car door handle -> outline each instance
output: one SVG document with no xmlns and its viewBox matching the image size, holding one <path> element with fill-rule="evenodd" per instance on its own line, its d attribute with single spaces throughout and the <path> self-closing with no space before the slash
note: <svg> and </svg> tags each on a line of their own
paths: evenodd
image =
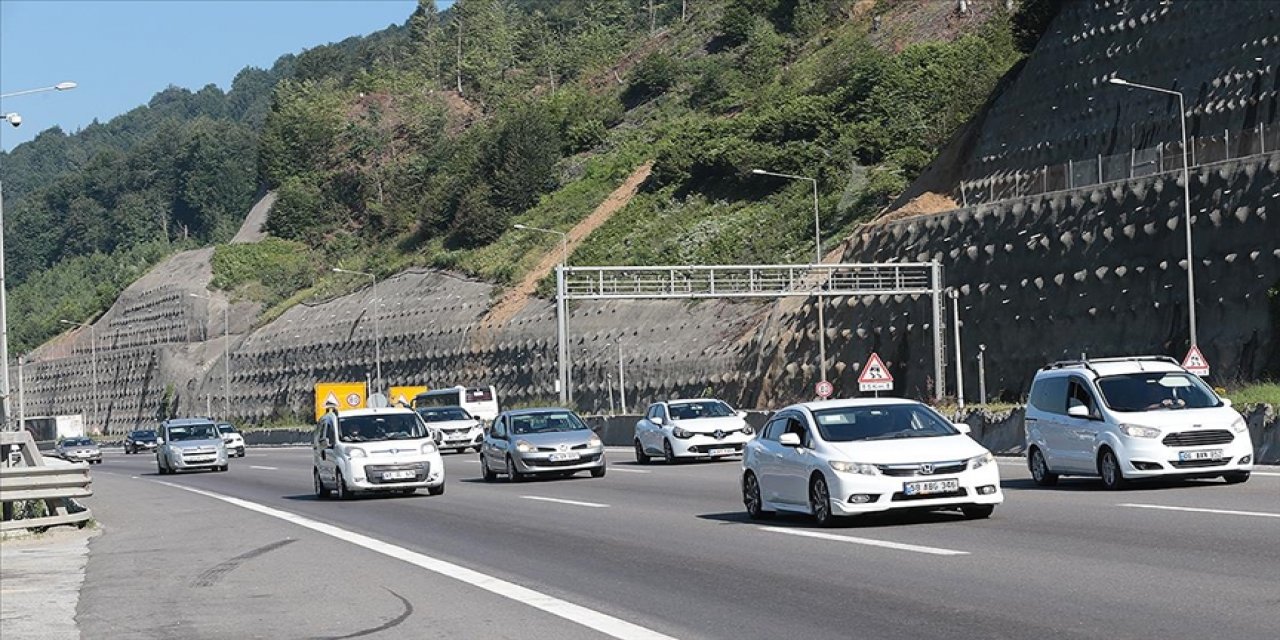
<svg viewBox="0 0 1280 640">
<path fill-rule="evenodd" d="M 1092 437 L 1094 434 L 1094 432 L 1090 430 L 1078 429 L 1080 430 L 1074 430 L 1074 433 L 1079 436 L 1086 437 Z"/>
<path fill-rule="evenodd" d="M 1028 417 L 1024 418 L 1024 422 L 1031 423 L 1038 422 L 1038 418 Z"/>
</svg>

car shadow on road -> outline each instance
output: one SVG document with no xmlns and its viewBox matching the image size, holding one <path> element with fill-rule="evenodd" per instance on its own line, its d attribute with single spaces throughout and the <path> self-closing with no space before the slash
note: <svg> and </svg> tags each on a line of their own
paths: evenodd
<svg viewBox="0 0 1280 640">
<path fill-rule="evenodd" d="M 900 510 L 891 512 L 870 514 L 839 518 L 830 529 L 871 529 L 909 525 L 940 524 L 964 521 L 964 516 L 957 511 Z M 697 515 L 700 519 L 716 521 L 724 525 L 734 524 L 804 529 L 820 529 L 811 517 L 803 514 L 777 512 L 770 518 L 753 520 L 743 511 Z"/>
<path fill-rule="evenodd" d="M 392 492 L 382 492 L 360 493 L 345 501 L 341 501 L 334 497 L 323 499 L 318 498 L 314 493 L 298 494 L 281 496 L 283 500 L 310 502 L 332 502 L 336 503 L 347 502 L 411 499 L 418 497 L 429 497 L 424 489 L 415 493 L 406 495 Z"/>
<path fill-rule="evenodd" d="M 1046 487 L 1037 485 L 1033 479 L 1017 479 L 1003 480 L 1000 485 L 1005 491 L 1065 492 L 1110 493 L 1099 478 L 1081 478 L 1060 479 L 1057 485 Z M 1134 480 L 1123 489 L 1114 492 L 1118 493 L 1178 489 L 1186 489 L 1224 484 L 1219 478 L 1175 479 Z"/>
</svg>

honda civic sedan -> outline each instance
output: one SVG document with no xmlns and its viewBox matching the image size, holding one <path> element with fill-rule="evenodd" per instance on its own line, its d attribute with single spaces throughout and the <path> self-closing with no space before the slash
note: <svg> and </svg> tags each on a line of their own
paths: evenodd
<svg viewBox="0 0 1280 640">
<path fill-rule="evenodd" d="M 746 444 L 741 484 L 745 506 L 751 518 L 764 518 L 779 510 L 809 514 L 822 526 L 832 525 L 838 517 L 899 509 L 959 509 L 967 519 L 987 518 L 1003 500 L 998 468 L 991 453 L 967 435 L 968 426 L 951 423 L 927 405 L 905 399 L 857 399 L 806 403 L 787 407 L 772 416 L 759 437 Z"/>
</svg>

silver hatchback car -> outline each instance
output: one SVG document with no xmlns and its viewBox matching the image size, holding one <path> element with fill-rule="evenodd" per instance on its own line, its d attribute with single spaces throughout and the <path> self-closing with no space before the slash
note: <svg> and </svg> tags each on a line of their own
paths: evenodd
<svg viewBox="0 0 1280 640">
<path fill-rule="evenodd" d="M 589 471 L 594 478 L 604 477 L 607 469 L 603 442 L 572 410 L 558 408 L 514 410 L 501 413 L 494 421 L 484 439 L 480 456 L 483 476 L 486 481 L 494 481 L 500 473 L 513 482 L 537 475 L 555 475 L 566 477 L 580 471 Z"/>
</svg>

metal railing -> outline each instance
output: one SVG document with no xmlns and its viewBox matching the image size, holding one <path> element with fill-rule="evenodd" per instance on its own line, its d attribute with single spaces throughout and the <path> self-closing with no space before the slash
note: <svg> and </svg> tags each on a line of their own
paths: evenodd
<svg viewBox="0 0 1280 640">
<path fill-rule="evenodd" d="M 0 447 L 5 457 L 0 463 L 0 502 L 3 506 L 3 518 L 0 522 L 0 531 L 69 524 L 82 525 L 92 518 L 91 511 L 73 503 L 71 499 L 91 496 L 89 466 L 85 463 L 46 465 L 30 432 L 0 432 Z M 15 503 L 31 503 L 43 503 L 46 515 L 19 519 Z"/>
<path fill-rule="evenodd" d="M 954 195 L 963 207 L 1122 181 L 1181 170 L 1183 161 L 1181 140 L 1113 155 L 1098 155 L 1092 158 L 1072 159 L 1065 163 L 1026 170 L 1000 172 L 978 179 L 961 181 Z M 1280 126 L 1259 124 L 1256 128 L 1234 132 L 1225 129 L 1221 134 L 1190 138 L 1190 163 L 1193 167 L 1246 158 L 1280 151 Z"/>
<path fill-rule="evenodd" d="M 565 295 L 567 299 L 644 299 L 809 296 L 819 292 L 826 295 L 930 294 L 935 292 L 931 263 L 853 263 L 849 264 L 783 265 L 665 266 L 661 267 L 566 267 L 565 272 Z"/>
</svg>

